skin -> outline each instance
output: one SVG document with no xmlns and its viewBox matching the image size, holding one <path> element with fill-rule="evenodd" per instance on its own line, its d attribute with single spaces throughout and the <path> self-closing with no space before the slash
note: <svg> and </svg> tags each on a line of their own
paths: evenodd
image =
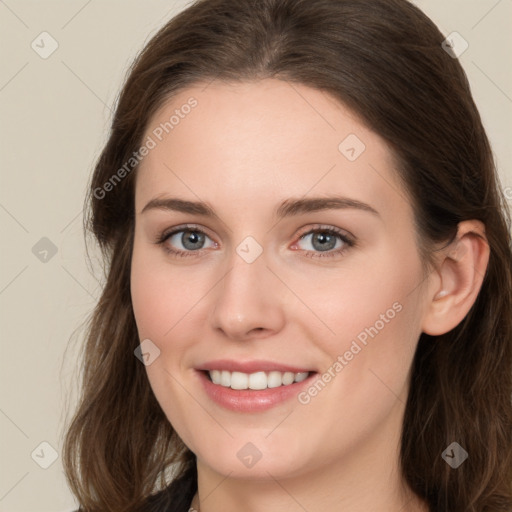
<svg viewBox="0 0 512 512">
<path fill-rule="evenodd" d="M 182 91 L 161 107 L 148 125 L 147 136 L 193 96 L 199 104 L 144 157 L 136 176 L 136 221 L 131 280 L 132 299 L 140 340 L 149 339 L 160 349 L 160 356 L 146 368 L 151 387 L 169 421 L 197 458 L 199 491 L 192 505 L 204 512 L 245 510 L 252 511 L 421 511 L 429 509 L 403 484 L 398 463 L 400 432 L 408 389 L 409 371 L 420 333 L 440 334 L 456 326 L 466 315 L 478 293 L 489 255 L 483 228 L 476 220 L 461 223 L 456 244 L 439 253 L 435 268 L 424 275 L 416 243 L 412 208 L 394 170 L 393 156 L 385 141 L 366 127 L 355 114 L 322 91 L 269 78 L 260 82 L 199 84 Z M 363 330 L 374 325 L 395 303 L 401 310 L 305 405 L 294 398 L 258 414 L 229 411 L 212 402 L 204 392 L 194 369 L 209 360 L 224 358 L 239 360 L 265 359 L 327 372 Z M 274 211 L 285 200 L 336 195 L 367 203 L 379 214 L 352 208 L 321 210 L 278 219 Z M 190 223 L 207 233 L 204 248 L 182 258 L 165 251 L 165 247 L 186 250 L 177 235 L 162 245 L 154 243 L 162 232 Z M 154 198 L 172 197 L 208 203 L 217 215 L 213 217 L 162 209 L 141 210 Z M 355 239 L 355 245 L 333 255 L 344 243 L 339 239 L 330 256 L 312 243 L 311 229 L 335 227 Z M 337 147 L 349 134 L 355 134 L 367 148 L 351 163 Z M 246 263 L 235 249 L 248 236 L 252 236 L 264 250 L 254 262 Z M 261 453 L 261 459 L 249 469 L 239 460 L 236 453 L 250 441 Z"/>
</svg>

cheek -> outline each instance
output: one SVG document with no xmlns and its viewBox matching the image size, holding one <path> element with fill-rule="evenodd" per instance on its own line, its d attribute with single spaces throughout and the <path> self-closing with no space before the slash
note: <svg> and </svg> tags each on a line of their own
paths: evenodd
<svg viewBox="0 0 512 512">
<path fill-rule="evenodd" d="M 286 357 L 293 348 L 288 342 L 295 332 L 309 353 L 315 354 L 322 363 L 322 373 L 329 382 L 292 404 L 294 411 L 290 421 L 269 421 L 280 426 L 269 439 L 252 428 L 250 435 L 270 453 L 282 453 L 282 446 L 289 447 L 290 456 L 276 461 L 276 467 L 290 468 L 301 458 L 308 461 L 333 460 L 383 425 L 404 389 L 417 338 L 418 316 L 417 295 L 412 292 L 420 281 L 420 267 L 411 253 L 394 251 L 388 247 L 364 260 L 354 258 L 334 271 L 312 265 L 302 266 L 298 272 L 289 265 L 275 266 L 274 270 L 289 287 L 276 288 L 271 297 L 274 307 L 281 308 L 285 319 L 284 329 L 275 339 L 283 339 L 283 353 Z M 224 433 L 186 389 L 194 389 L 187 367 L 191 352 L 211 337 L 210 315 L 218 298 L 214 286 L 219 279 L 219 268 L 199 264 L 192 272 L 185 266 L 167 264 L 161 254 L 152 249 L 140 248 L 136 242 L 133 253 L 131 283 L 133 307 L 140 337 L 153 339 L 163 353 L 147 370 L 152 389 L 167 417 L 187 445 L 205 453 L 212 448 L 204 442 L 210 436 L 220 447 L 210 462 L 213 467 L 223 461 L 232 465 L 233 440 Z M 240 426 L 240 444 L 244 444 L 248 426 Z"/>
<path fill-rule="evenodd" d="M 171 336 L 174 328 L 185 319 L 192 307 L 206 293 L 204 289 L 204 280 L 196 273 L 192 274 L 181 268 L 167 265 L 161 253 L 152 249 L 139 248 L 136 243 L 133 251 L 131 274 L 131 294 L 134 313 L 140 337 L 154 339 L 157 344 Z"/>
<path fill-rule="evenodd" d="M 146 369 L 149 381 L 156 398 L 167 417 L 187 445 L 194 445 L 194 438 L 189 435 L 190 425 L 194 423 L 194 419 L 203 412 L 195 409 L 196 403 L 192 400 L 183 387 L 180 369 L 190 345 L 190 328 L 187 324 L 188 315 L 202 290 L 196 290 L 185 272 L 179 269 L 172 270 L 158 252 L 142 247 L 136 243 L 133 250 L 131 273 L 131 294 L 134 313 L 140 340 L 149 339 L 160 349 L 160 355 Z"/>
<path fill-rule="evenodd" d="M 331 388 L 336 397 L 353 410 L 361 410 L 363 414 L 371 414 L 366 404 L 373 403 L 377 404 L 374 410 L 389 407 L 404 390 L 410 366 L 421 330 L 421 313 L 418 300 L 422 273 L 420 263 L 413 248 L 408 252 L 384 251 L 369 264 L 361 265 L 359 261 L 350 269 L 331 276 L 317 276 L 314 288 L 305 281 L 297 282 L 297 293 L 308 299 L 315 316 L 322 321 L 325 328 L 311 316 L 312 322 L 301 321 L 309 339 L 313 339 L 326 355 L 323 371 L 327 387 Z M 312 325 L 317 326 L 316 335 Z"/>
<path fill-rule="evenodd" d="M 330 353 L 336 352 L 343 348 L 340 342 L 354 339 L 361 333 L 360 339 L 364 342 L 365 335 L 370 336 L 366 330 L 375 331 L 374 327 L 380 332 L 396 330 L 404 316 L 410 316 L 413 309 L 418 309 L 417 292 L 422 281 L 421 266 L 413 247 L 408 251 L 399 251 L 383 245 L 378 251 L 371 255 L 356 256 L 336 270 L 307 272 L 287 276 L 288 282 L 293 283 L 293 291 L 310 309 L 309 324 L 321 328 L 322 334 L 331 334 L 323 337 Z M 407 315 L 401 315 L 406 303 L 411 304 Z M 300 323 L 306 327 L 305 318 Z"/>
<path fill-rule="evenodd" d="M 132 267 L 131 290 L 133 308 L 140 339 L 148 338 L 155 341 L 163 337 L 166 331 L 172 327 L 169 311 L 173 311 L 172 294 L 168 292 L 164 282 L 158 279 L 154 272 L 138 267 L 135 261 Z"/>
</svg>

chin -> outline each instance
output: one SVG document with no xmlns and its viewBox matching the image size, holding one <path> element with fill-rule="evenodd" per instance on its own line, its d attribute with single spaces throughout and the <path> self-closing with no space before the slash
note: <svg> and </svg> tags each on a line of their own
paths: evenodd
<svg viewBox="0 0 512 512">
<path fill-rule="evenodd" d="M 283 436 L 276 435 L 274 439 L 261 434 L 255 435 L 249 430 L 247 435 L 239 434 L 232 437 L 216 440 L 209 435 L 207 443 L 201 443 L 191 448 L 198 458 L 198 462 L 208 467 L 215 472 L 232 478 L 266 480 L 280 479 L 293 477 L 307 471 L 313 461 L 308 455 L 306 446 L 293 442 Z"/>
</svg>

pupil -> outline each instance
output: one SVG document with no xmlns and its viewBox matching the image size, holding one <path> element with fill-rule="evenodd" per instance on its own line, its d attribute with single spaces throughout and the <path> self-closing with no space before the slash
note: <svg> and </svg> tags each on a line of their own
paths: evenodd
<svg viewBox="0 0 512 512">
<path fill-rule="evenodd" d="M 333 249 L 335 247 L 336 241 L 335 237 L 331 234 L 321 233 L 315 233 L 313 237 L 312 243 L 315 249 L 322 251 Z"/>
<path fill-rule="evenodd" d="M 193 250 L 194 249 L 200 249 L 204 242 L 204 234 L 193 231 L 185 231 L 182 236 L 182 243 L 185 248 Z"/>
</svg>

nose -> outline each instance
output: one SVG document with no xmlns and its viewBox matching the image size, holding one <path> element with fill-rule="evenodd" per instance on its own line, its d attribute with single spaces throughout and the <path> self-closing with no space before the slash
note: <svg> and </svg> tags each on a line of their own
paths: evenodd
<svg viewBox="0 0 512 512">
<path fill-rule="evenodd" d="M 285 291 L 283 285 L 269 269 L 263 254 L 250 264 L 245 261 L 235 253 L 230 261 L 230 269 L 221 281 L 215 288 L 213 313 L 211 317 L 212 327 L 230 339 L 243 341 L 255 338 L 263 338 L 279 332 L 285 324 L 285 314 L 284 307 Z"/>
</svg>

